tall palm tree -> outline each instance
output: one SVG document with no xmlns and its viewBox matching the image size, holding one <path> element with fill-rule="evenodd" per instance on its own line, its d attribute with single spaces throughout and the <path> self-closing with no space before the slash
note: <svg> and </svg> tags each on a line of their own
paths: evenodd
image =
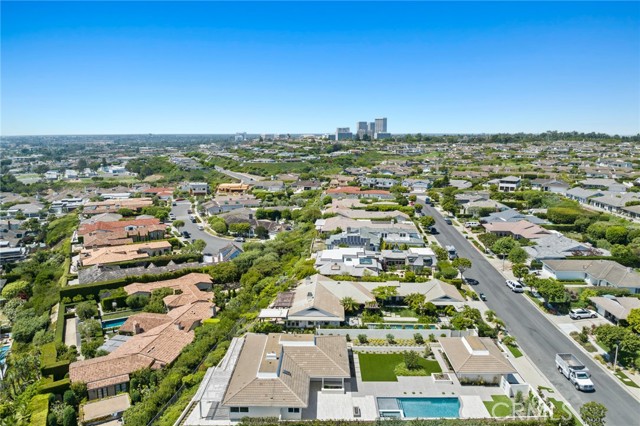
<svg viewBox="0 0 640 426">
<path fill-rule="evenodd" d="M 359 305 L 353 298 L 349 297 L 344 297 L 341 301 L 341 305 L 342 305 L 345 311 L 350 313 L 355 311 L 358 309 Z"/>
</svg>

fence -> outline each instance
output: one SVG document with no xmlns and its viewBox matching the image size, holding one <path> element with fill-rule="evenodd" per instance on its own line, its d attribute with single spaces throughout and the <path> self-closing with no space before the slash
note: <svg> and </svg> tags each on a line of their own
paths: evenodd
<svg viewBox="0 0 640 426">
<path fill-rule="evenodd" d="M 387 334 L 391 334 L 398 339 L 412 339 L 415 334 L 421 334 L 424 339 L 428 340 L 430 335 L 437 337 L 463 337 L 477 334 L 475 330 L 462 330 L 440 329 L 341 329 L 330 329 L 324 328 L 322 329 L 316 329 L 316 334 L 323 335 L 335 335 L 346 336 L 347 334 L 354 340 L 358 335 L 363 334 L 372 339 L 386 339 Z"/>
</svg>

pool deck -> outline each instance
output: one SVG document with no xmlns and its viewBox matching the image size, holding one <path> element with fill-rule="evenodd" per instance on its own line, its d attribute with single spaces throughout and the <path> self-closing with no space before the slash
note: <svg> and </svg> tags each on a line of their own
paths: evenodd
<svg viewBox="0 0 640 426">
<path fill-rule="evenodd" d="M 490 418 L 491 416 L 483 402 L 482 398 L 480 396 L 470 395 L 465 396 L 460 396 L 461 405 L 460 418 L 472 418 L 485 417 Z"/>
</svg>

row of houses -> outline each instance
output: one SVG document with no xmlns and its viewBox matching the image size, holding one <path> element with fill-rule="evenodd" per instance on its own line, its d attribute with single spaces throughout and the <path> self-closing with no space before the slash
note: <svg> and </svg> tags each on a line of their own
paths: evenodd
<svg viewBox="0 0 640 426">
<path fill-rule="evenodd" d="M 395 288 L 396 295 L 387 300 L 391 303 L 401 303 L 407 295 L 417 293 L 425 296 L 425 302 L 430 302 L 437 306 L 451 305 L 458 306 L 464 303 L 465 299 L 454 286 L 435 279 L 425 283 L 414 283 L 394 281 L 378 282 L 337 281 L 329 277 L 318 274 L 302 279 L 296 288 L 291 291 L 279 294 L 275 301 L 268 308 L 261 311 L 259 318 L 264 321 L 274 321 L 282 323 L 288 327 L 301 328 L 335 326 L 341 325 L 345 320 L 345 310 L 341 301 L 345 298 L 351 298 L 360 306 L 372 306 L 377 304 L 373 291 L 380 286 Z"/>
<path fill-rule="evenodd" d="M 383 250 L 376 252 L 360 247 L 341 247 L 333 249 L 323 250 L 316 253 L 314 266 L 319 273 L 326 276 L 339 275 L 347 275 L 355 277 L 370 276 L 377 276 L 384 271 L 397 268 L 410 270 L 419 272 L 426 268 L 432 268 L 436 263 L 436 256 L 431 248 L 423 247 L 411 247 L 406 250 Z"/>
</svg>

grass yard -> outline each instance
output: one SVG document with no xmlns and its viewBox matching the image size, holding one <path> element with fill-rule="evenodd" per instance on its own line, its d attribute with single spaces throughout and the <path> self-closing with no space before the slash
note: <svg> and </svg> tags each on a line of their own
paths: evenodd
<svg viewBox="0 0 640 426">
<path fill-rule="evenodd" d="M 405 362 L 402 354 L 373 354 L 359 353 L 358 356 L 360 366 L 361 376 L 363 381 L 397 381 L 395 370 L 398 365 Z M 430 375 L 434 373 L 438 373 L 442 371 L 438 362 L 434 360 L 428 360 L 421 357 L 419 363 L 425 375 Z"/>
<path fill-rule="evenodd" d="M 509 350 L 515 358 L 518 358 L 524 355 L 522 353 L 517 346 L 505 345 Z"/>
<path fill-rule="evenodd" d="M 565 404 L 561 401 L 559 401 L 553 398 L 549 398 L 549 402 L 554 406 L 555 410 L 559 410 L 562 413 L 569 412 L 574 419 L 575 421 L 575 425 L 578 426 L 582 426 L 583 424 L 579 419 L 575 417 L 568 407 L 565 410 Z"/>
<path fill-rule="evenodd" d="M 613 374 L 626 385 L 630 387 L 640 388 L 640 386 L 637 384 L 632 380 L 622 371 L 617 371 Z"/>
<path fill-rule="evenodd" d="M 504 395 L 492 395 L 492 401 L 483 401 L 485 406 L 492 417 L 505 417 L 513 415 L 513 401 L 508 397 Z"/>
</svg>

